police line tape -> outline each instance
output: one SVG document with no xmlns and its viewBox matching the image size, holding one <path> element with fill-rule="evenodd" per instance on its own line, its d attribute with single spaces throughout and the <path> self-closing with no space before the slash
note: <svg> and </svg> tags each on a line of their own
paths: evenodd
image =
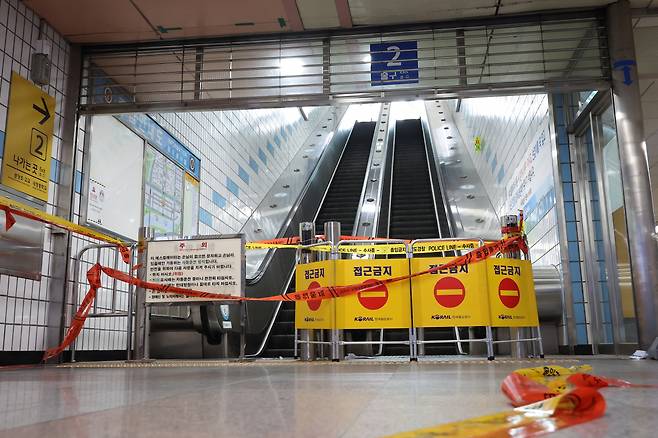
<svg viewBox="0 0 658 438">
<path fill-rule="evenodd" d="M 606 387 L 629 388 L 657 388 L 658 385 L 646 385 L 634 384 L 624 380 L 582 373 L 593 369 L 587 365 L 576 366 L 568 368 L 554 365 L 517 369 L 504 379 L 501 388 L 515 408 L 513 410 L 391 435 L 389 438 L 416 438 L 434 436 L 457 438 L 474 437 L 533 437 L 597 419 L 604 415 L 606 408 L 606 402 L 599 390 Z"/>
<path fill-rule="evenodd" d="M 53 225 L 66 230 L 111 244 L 118 246 L 124 262 L 130 263 L 130 251 L 127 244 L 119 239 L 66 220 L 62 218 L 42 211 L 38 209 L 11 199 L 0 195 L 0 210 L 4 211 L 5 215 L 5 231 L 9 231 L 16 222 L 14 215 L 23 217 L 40 222 Z"/>
<path fill-rule="evenodd" d="M 374 239 L 372 244 L 339 245 L 336 252 L 343 254 L 372 254 L 381 255 L 402 254 L 406 254 L 406 245 L 402 243 L 376 243 Z M 418 242 L 413 245 L 412 250 L 412 254 L 422 254 L 452 251 L 471 250 L 480 246 L 480 242 L 472 240 L 452 240 L 448 241 L 424 242 Z M 259 242 L 248 242 L 244 245 L 246 250 L 265 249 L 303 249 L 303 245 L 295 244 L 272 243 L 261 241 Z M 332 246 L 328 244 L 326 245 L 318 245 L 304 248 L 313 251 L 324 252 L 331 252 Z"/>
<path fill-rule="evenodd" d="M 43 361 L 59 355 L 79 334 L 96 297 L 97 291 L 101 286 L 101 274 L 107 275 L 114 279 L 142 288 L 160 292 L 180 294 L 189 297 L 201 298 L 209 300 L 228 301 L 261 302 L 325 300 L 343 297 L 378 288 L 384 285 L 402 281 L 423 275 L 430 274 L 453 267 L 479 262 L 497 254 L 517 250 L 528 251 L 525 241 L 522 237 L 518 236 L 490 243 L 461 256 L 456 257 L 441 265 L 422 271 L 381 280 L 374 280 L 366 284 L 362 283 L 343 286 L 327 286 L 289 293 L 285 293 L 264 297 L 240 297 L 182 288 L 165 284 L 149 282 L 118 270 L 96 264 L 87 272 L 89 289 L 77 311 L 67 331 L 63 341 L 59 346 L 47 350 L 44 354 Z"/>
</svg>

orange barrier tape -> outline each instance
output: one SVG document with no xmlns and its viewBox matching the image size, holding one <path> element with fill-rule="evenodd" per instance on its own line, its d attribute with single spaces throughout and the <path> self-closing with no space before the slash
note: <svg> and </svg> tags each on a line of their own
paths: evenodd
<svg viewBox="0 0 658 438">
<path fill-rule="evenodd" d="M 374 280 L 366 284 L 356 284 L 345 286 L 333 286 L 309 289 L 288 294 L 280 294 L 261 298 L 247 297 L 240 297 L 181 288 L 164 284 L 148 282 L 132 276 L 121 271 L 96 264 L 88 271 L 87 276 L 90 288 L 81 305 L 78 309 L 62 343 L 58 346 L 46 351 L 42 360 L 47 360 L 61 353 L 78 335 L 81 330 L 97 291 L 101 286 L 101 272 L 117 280 L 150 290 L 180 294 L 191 297 L 228 301 L 297 301 L 322 300 L 342 297 L 377 288 L 383 285 L 401 281 L 422 275 L 430 274 L 440 270 L 482 261 L 498 253 L 515 249 L 527 249 L 522 237 L 515 237 L 487 244 L 461 256 L 457 257 L 442 265 L 423 271 L 383 280 Z"/>
<path fill-rule="evenodd" d="M 46 213 L 38 209 L 13 200 L 0 195 L 0 210 L 4 211 L 6 220 L 5 230 L 9 231 L 16 221 L 13 215 L 20 216 L 43 223 L 50 224 L 69 231 L 108 243 L 117 245 L 125 263 L 130 263 L 130 251 L 125 242 L 118 239 L 69 221 L 57 216 Z"/>
<path fill-rule="evenodd" d="M 539 377 L 534 377 L 517 372 L 513 372 L 504 379 L 501 385 L 501 390 L 510 400 L 511 404 L 515 406 L 519 406 L 551 398 L 559 395 L 565 392 L 571 388 L 587 388 L 598 389 L 608 387 L 631 388 L 658 388 L 658 385 L 652 385 L 634 384 L 624 380 L 599 376 L 578 372 L 571 374 L 563 374 L 556 377 L 546 379 Z"/>
<path fill-rule="evenodd" d="M 478 437 L 505 437 L 526 438 L 545 434 L 561 429 L 593 420 L 600 417 L 605 413 L 606 405 L 604 398 L 595 388 L 577 388 L 569 392 L 546 400 L 520 407 L 514 410 L 445 424 L 437 426 L 391 435 L 391 438 L 415 438 L 436 436 L 457 438 Z"/>
</svg>

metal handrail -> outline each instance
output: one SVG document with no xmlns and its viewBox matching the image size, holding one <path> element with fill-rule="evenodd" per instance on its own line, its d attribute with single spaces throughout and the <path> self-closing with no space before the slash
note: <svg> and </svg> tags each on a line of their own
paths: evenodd
<svg viewBox="0 0 658 438">
<path fill-rule="evenodd" d="M 86 316 L 90 318 L 121 317 L 127 317 L 126 332 L 127 332 L 126 343 L 126 352 L 127 360 L 131 359 L 133 323 L 132 325 L 134 287 L 129 285 L 128 288 L 127 312 L 117 311 L 116 307 L 117 281 L 115 278 L 112 283 L 111 311 L 107 312 L 97 312 L 97 301 L 94 300 L 93 311 Z M 92 244 L 86 246 L 79 251 L 74 259 L 74 274 L 73 286 L 71 294 L 72 310 L 74 316 L 77 309 L 77 299 L 79 287 L 80 264 L 85 253 L 94 249 L 98 251 L 96 258 L 96 263 L 100 263 L 100 251 L 103 249 L 115 249 L 114 268 L 118 267 L 119 255 L 119 249 L 117 245 L 113 244 Z M 134 250 L 137 246 L 136 242 L 135 244 L 127 245 L 130 250 L 129 272 L 132 272 L 134 265 Z M 71 345 L 70 349 L 71 353 L 71 362 L 75 362 L 76 346 L 76 341 L 74 340 Z"/>
</svg>

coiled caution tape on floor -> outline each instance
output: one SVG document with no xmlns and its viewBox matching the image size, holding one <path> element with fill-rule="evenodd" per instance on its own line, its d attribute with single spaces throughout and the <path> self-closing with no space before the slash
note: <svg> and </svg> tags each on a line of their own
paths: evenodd
<svg viewBox="0 0 658 438">
<path fill-rule="evenodd" d="M 610 378 L 582 373 L 581 371 L 591 370 L 590 366 L 563 367 L 552 365 L 517 370 L 506 377 L 500 387 L 516 408 L 512 411 L 503 412 L 392 435 L 391 438 L 414 438 L 438 436 L 455 438 L 476 437 L 517 437 L 528 438 L 556 431 L 564 428 L 594 420 L 604 415 L 606 407 L 605 399 L 598 389 L 608 387 L 631 388 L 635 387 L 656 388 L 658 385 L 637 385 L 620 379 Z"/>
<path fill-rule="evenodd" d="M 97 291 L 101 286 L 101 274 L 105 274 L 117 280 L 150 290 L 180 294 L 191 297 L 202 298 L 210 300 L 235 301 L 297 301 L 322 300 L 343 297 L 360 292 L 378 288 L 384 285 L 406 280 L 411 278 L 436 272 L 443 269 L 479 262 L 499 253 L 504 253 L 514 250 L 528 251 L 523 237 L 514 237 L 490 243 L 461 256 L 457 257 L 442 265 L 423 271 L 382 280 L 375 280 L 366 284 L 361 283 L 344 286 L 332 286 L 309 289 L 288 294 L 279 294 L 261 298 L 245 297 L 239 297 L 181 288 L 164 284 L 147 282 L 118 270 L 96 264 L 88 271 L 87 276 L 90 288 L 74 317 L 62 343 L 58 346 L 46 351 L 43 359 L 47 360 L 61 353 L 79 334 L 95 299 Z"/>
<path fill-rule="evenodd" d="M 605 401 L 602 396 L 597 390 L 589 388 L 577 388 L 572 391 L 540 402 L 531 404 L 508 411 L 445 424 L 437 426 L 391 435 L 390 438 L 409 438 L 432 437 L 436 436 L 457 438 L 484 437 L 530 437 L 552 432 L 559 429 L 586 422 L 602 416 L 605 412 Z"/>
<path fill-rule="evenodd" d="M 126 243 L 118 239 L 102 233 L 44 212 L 38 209 L 13 200 L 0 195 L 0 210 L 4 211 L 6 224 L 5 228 L 7 232 L 16 222 L 14 215 L 15 215 L 38 221 L 43 223 L 50 224 L 69 231 L 118 246 L 122 255 L 124 262 L 130 263 L 130 252 Z"/>
</svg>

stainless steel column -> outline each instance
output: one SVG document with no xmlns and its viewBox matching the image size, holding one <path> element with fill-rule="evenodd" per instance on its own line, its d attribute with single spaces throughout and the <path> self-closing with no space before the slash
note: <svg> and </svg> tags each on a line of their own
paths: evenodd
<svg viewBox="0 0 658 438">
<path fill-rule="evenodd" d="M 149 355 L 148 349 L 149 321 L 148 308 L 145 303 L 146 289 L 138 287 L 135 290 L 135 325 L 134 346 L 135 352 L 133 359 L 148 359 Z M 147 243 L 153 236 L 152 230 L 148 227 L 142 227 L 139 231 L 139 237 L 137 262 L 140 267 L 137 271 L 137 277 L 141 279 L 146 279 L 147 251 Z"/>
<path fill-rule="evenodd" d="M 656 319 L 656 309 L 658 305 L 658 256 L 656 244 L 651 237 L 655 227 L 648 165 L 646 157 L 646 145 L 644 141 L 643 120 L 635 54 L 630 4 L 627 0 L 621 0 L 607 7 L 608 40 L 613 82 L 613 93 L 626 217 L 631 264 L 633 289 L 640 347 L 646 351 L 658 334 Z"/>
<path fill-rule="evenodd" d="M 300 359 L 306 361 L 310 361 L 315 359 L 315 345 L 308 343 L 314 339 L 313 329 L 304 329 L 300 331 L 300 337 L 302 342 L 300 348 Z M 299 225 L 300 244 L 305 245 L 309 245 L 315 242 L 315 226 L 313 222 L 301 222 Z M 309 263 L 314 261 L 314 253 L 309 250 L 301 250 L 299 263 L 304 264 Z"/>
<path fill-rule="evenodd" d="M 324 224 L 324 232 L 326 240 L 332 243 L 332 250 L 330 254 L 330 260 L 335 260 L 339 258 L 339 255 L 336 250 L 336 246 L 340 240 L 341 230 L 340 222 L 331 221 Z M 342 346 L 338 344 L 341 339 L 341 331 L 337 329 L 332 329 L 330 339 L 332 344 L 331 355 L 332 361 L 339 361 L 344 355 Z"/>
</svg>

